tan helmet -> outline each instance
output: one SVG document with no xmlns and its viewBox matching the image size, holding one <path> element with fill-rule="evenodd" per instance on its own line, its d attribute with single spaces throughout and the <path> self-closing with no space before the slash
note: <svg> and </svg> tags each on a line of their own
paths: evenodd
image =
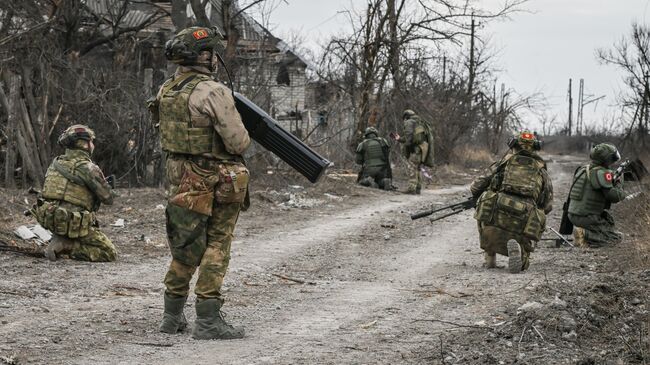
<svg viewBox="0 0 650 365">
<path fill-rule="evenodd" d="M 59 136 L 58 140 L 58 144 L 66 148 L 71 148 L 75 147 L 78 140 L 82 140 L 91 141 L 95 139 L 95 135 L 94 131 L 85 125 L 77 124 L 69 127 Z"/>
</svg>

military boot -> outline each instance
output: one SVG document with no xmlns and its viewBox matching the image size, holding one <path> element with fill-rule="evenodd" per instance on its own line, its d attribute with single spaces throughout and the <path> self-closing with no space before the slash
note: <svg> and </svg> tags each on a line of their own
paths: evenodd
<svg viewBox="0 0 650 365">
<path fill-rule="evenodd" d="M 386 191 L 393 190 L 392 181 L 390 178 L 385 178 L 381 180 L 381 188 Z"/>
<path fill-rule="evenodd" d="M 159 331 L 164 333 L 175 334 L 179 332 L 183 332 L 187 326 L 187 321 L 183 310 L 187 297 L 182 297 L 174 298 L 165 293 L 164 298 L 164 309 L 163 318 L 159 327 Z"/>
<path fill-rule="evenodd" d="M 508 269 L 510 273 L 517 273 L 521 272 L 523 267 L 522 256 L 522 249 L 518 242 L 514 239 L 510 239 L 507 243 L 508 257 Z"/>
<path fill-rule="evenodd" d="M 46 258 L 51 261 L 56 261 L 59 256 L 64 253 L 71 249 L 72 243 L 67 239 L 61 236 L 53 235 L 52 239 L 49 242 L 47 246 L 44 250 L 43 253 Z"/>
<path fill-rule="evenodd" d="M 490 254 L 486 252 L 484 255 L 485 255 L 485 258 L 484 267 L 488 269 L 496 268 L 497 267 L 496 262 L 496 254 Z"/>
<path fill-rule="evenodd" d="M 244 337 L 244 332 L 243 328 L 234 327 L 226 323 L 220 311 L 222 305 L 222 301 L 218 299 L 198 299 L 195 306 L 197 316 L 192 333 L 193 339 L 239 339 Z"/>
<path fill-rule="evenodd" d="M 588 247 L 588 246 L 585 239 L 585 233 L 584 228 L 576 227 L 574 227 L 573 235 L 574 237 L 574 242 L 575 246 L 582 247 Z"/>
</svg>

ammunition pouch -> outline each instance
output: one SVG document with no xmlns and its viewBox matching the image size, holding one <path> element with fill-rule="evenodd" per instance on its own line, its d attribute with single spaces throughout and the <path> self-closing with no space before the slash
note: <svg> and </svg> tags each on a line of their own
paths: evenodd
<svg viewBox="0 0 650 365">
<path fill-rule="evenodd" d="M 497 193 L 491 190 L 487 190 L 478 198 L 474 218 L 478 221 L 486 224 L 490 224 L 493 218 L 496 205 L 497 197 Z"/>
<path fill-rule="evenodd" d="M 487 225 L 490 225 L 515 234 L 522 235 L 527 238 L 536 241 L 540 239 L 542 234 L 545 229 L 546 217 L 544 212 L 527 199 L 507 194 L 502 192 L 498 193 L 493 191 L 488 190 L 482 194 L 477 203 L 477 207 L 474 218 Z"/>
<path fill-rule="evenodd" d="M 86 210 L 78 211 L 71 211 L 50 202 L 45 202 L 36 208 L 36 219 L 43 227 L 51 231 L 55 234 L 72 238 L 79 238 L 87 236 L 90 231 L 90 227 L 94 225 L 95 221 L 95 213 Z"/>
<path fill-rule="evenodd" d="M 248 193 L 249 173 L 248 169 L 243 164 L 220 164 L 218 168 L 219 181 L 216 188 L 215 194 L 216 202 L 226 204 L 233 203 L 245 203 Z M 248 208 L 247 204 L 244 204 L 243 208 L 244 210 Z"/>
</svg>

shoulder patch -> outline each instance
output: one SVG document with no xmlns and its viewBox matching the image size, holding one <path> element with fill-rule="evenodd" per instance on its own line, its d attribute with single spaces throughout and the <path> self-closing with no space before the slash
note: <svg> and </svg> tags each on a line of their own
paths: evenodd
<svg viewBox="0 0 650 365">
<path fill-rule="evenodd" d="M 596 177 L 591 179 L 591 183 L 593 187 L 597 189 L 602 188 L 613 188 L 613 172 L 610 170 L 602 168 L 597 168 L 593 173 L 592 177 Z"/>
</svg>

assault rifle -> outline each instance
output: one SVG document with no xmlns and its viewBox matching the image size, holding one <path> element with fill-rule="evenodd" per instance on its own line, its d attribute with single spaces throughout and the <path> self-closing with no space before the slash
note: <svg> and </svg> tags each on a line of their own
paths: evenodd
<svg viewBox="0 0 650 365">
<path fill-rule="evenodd" d="M 614 182 L 620 182 L 624 176 L 628 176 L 633 180 L 639 181 L 648 174 L 648 171 L 640 159 L 632 161 L 629 159 L 625 159 L 616 169 L 613 178 L 612 178 Z M 575 180 L 574 180 L 569 190 L 569 194 L 563 205 L 563 212 L 560 224 L 559 231 L 560 234 L 568 235 L 573 233 L 573 223 L 568 218 L 568 211 L 570 203 L 570 191 L 572 190 Z"/>
<path fill-rule="evenodd" d="M 440 208 L 427 210 L 411 215 L 411 219 L 414 220 L 428 216 L 441 211 L 451 210 L 441 215 L 430 219 L 430 223 L 453 215 L 458 214 L 466 210 L 471 209 L 476 207 L 476 198 L 471 197 L 466 200 L 459 202 L 446 206 Z"/>
</svg>

